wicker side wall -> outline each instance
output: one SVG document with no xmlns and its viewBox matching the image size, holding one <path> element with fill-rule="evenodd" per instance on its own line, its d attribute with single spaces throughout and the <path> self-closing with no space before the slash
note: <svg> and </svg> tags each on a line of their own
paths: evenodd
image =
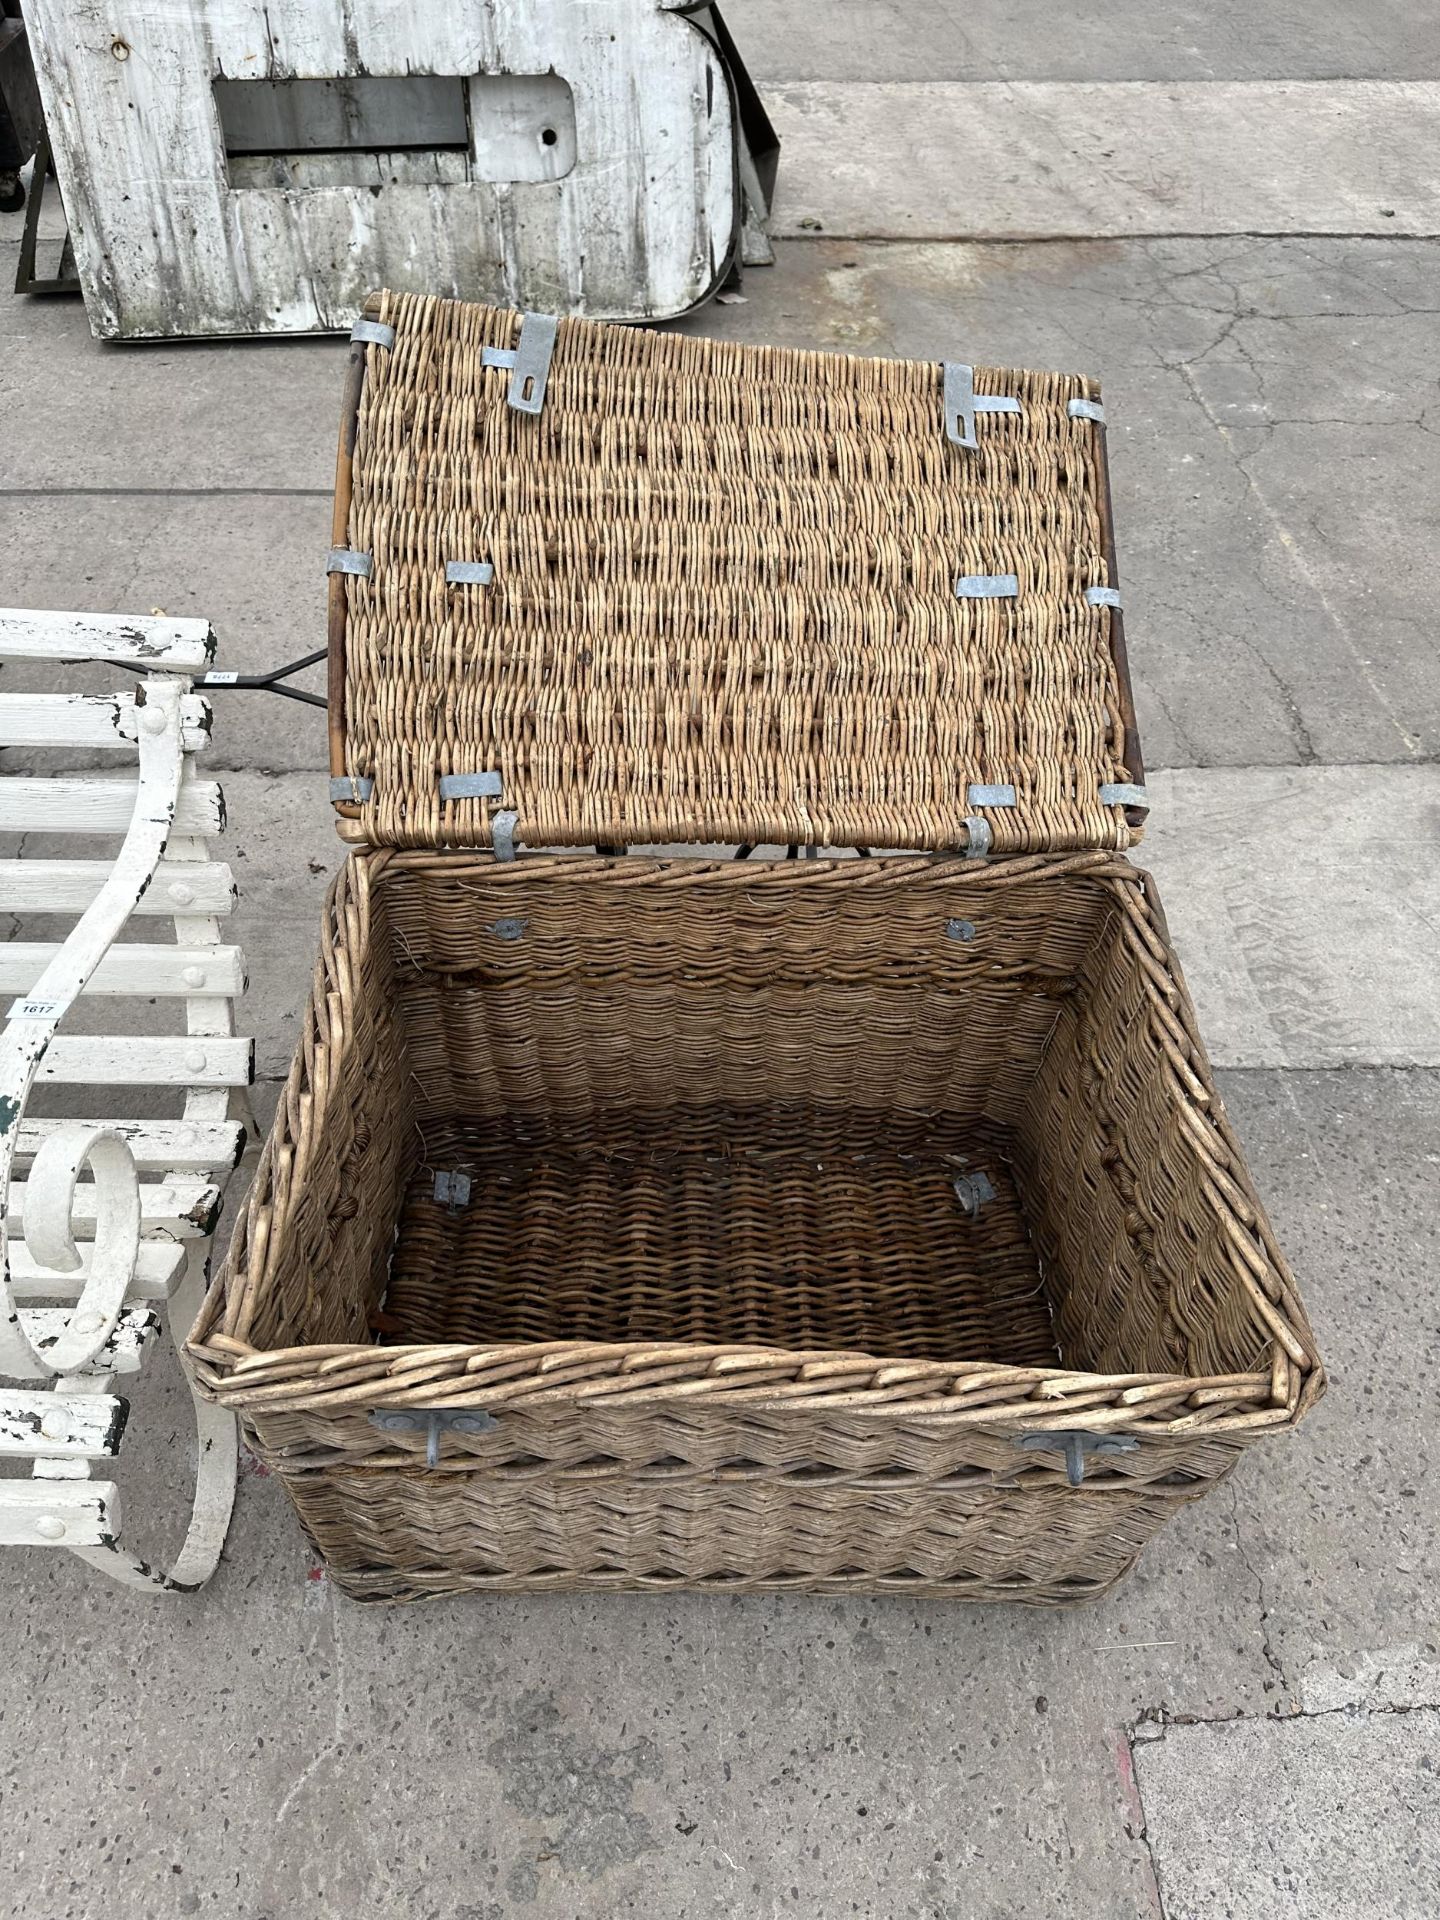
<svg viewBox="0 0 1440 1920">
<path fill-rule="evenodd" d="M 372 938 L 372 863 L 351 859 L 329 890 L 305 1027 L 262 1160 L 234 1235 L 224 1274 L 210 1294 L 210 1311 L 224 1292 L 224 1323 L 215 1336 L 247 1349 L 370 1342 L 370 1314 L 383 1293 L 393 1242 L 394 1221 L 411 1150 L 404 1118 L 410 1103 L 408 1066 L 393 1003 L 389 949 Z"/>
<path fill-rule="evenodd" d="M 1083 958 L 1018 1118 L 1015 1143 L 1028 1220 L 1042 1258 L 1063 1353 L 1071 1364 L 1103 1373 L 1122 1367 L 1198 1376 L 1271 1370 L 1279 1391 L 1292 1408 L 1315 1368 L 1314 1345 L 1288 1268 L 1276 1244 L 1216 1092 L 1191 1005 L 1147 876 L 1135 871 L 1109 885 L 1113 906 Z"/>
</svg>

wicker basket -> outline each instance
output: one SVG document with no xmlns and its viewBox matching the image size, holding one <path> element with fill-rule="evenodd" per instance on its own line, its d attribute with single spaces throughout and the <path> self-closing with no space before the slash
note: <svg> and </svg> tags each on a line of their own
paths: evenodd
<svg viewBox="0 0 1440 1920">
<path fill-rule="evenodd" d="M 537 414 L 514 404 L 517 315 L 385 296 L 356 355 L 341 455 L 332 636 L 337 797 L 357 848 L 333 889 L 307 1027 L 244 1219 L 190 1344 L 202 1389 L 237 1408 L 344 1590 L 385 1600 L 474 1588 L 721 1586 L 923 1591 L 1056 1602 L 1103 1591 L 1170 1511 L 1225 1475 L 1252 1438 L 1291 1426 L 1323 1387 L 1308 1325 L 1220 1107 L 1150 881 L 1124 858 L 1144 806 L 1118 630 L 1097 396 L 1082 380 L 784 354 L 562 323 Z M 666 838 L 806 846 L 814 859 L 513 852 L 516 845 L 610 849 Z"/>
</svg>

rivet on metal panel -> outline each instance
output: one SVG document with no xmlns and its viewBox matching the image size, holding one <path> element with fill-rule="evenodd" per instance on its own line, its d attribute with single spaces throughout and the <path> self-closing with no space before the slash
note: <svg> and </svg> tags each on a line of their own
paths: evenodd
<svg viewBox="0 0 1440 1920">
<path fill-rule="evenodd" d="M 1098 1434 L 1083 1430 L 1026 1431 L 1016 1437 L 1016 1444 L 1021 1450 L 1063 1453 L 1065 1458 L 1067 1479 L 1072 1487 L 1081 1486 L 1085 1476 L 1085 1456 L 1093 1453 L 1114 1454 L 1133 1452 L 1139 1448 L 1139 1441 L 1135 1436 L 1119 1434 Z"/>
<path fill-rule="evenodd" d="M 499 798 L 503 789 L 502 774 L 497 770 L 484 770 L 471 773 L 454 773 L 440 776 L 438 784 L 439 797 L 443 800 L 455 800 L 469 798 Z"/>
<path fill-rule="evenodd" d="M 973 389 L 973 367 L 965 363 L 943 362 L 943 403 L 944 421 L 947 437 L 952 443 L 973 450 L 978 444 L 975 433 L 975 399 Z"/>
<path fill-rule="evenodd" d="M 388 325 L 362 317 L 354 323 L 350 337 L 352 341 L 375 345 L 384 348 L 393 348 L 395 340 L 395 329 Z"/>
<path fill-rule="evenodd" d="M 489 930 L 499 939 L 509 942 L 517 941 L 522 938 L 528 921 L 522 917 L 502 917 L 490 925 Z"/>
<path fill-rule="evenodd" d="M 368 799 L 373 791 L 374 781 L 371 776 L 346 775 L 333 777 L 328 784 L 331 802 L 362 802 Z"/>
<path fill-rule="evenodd" d="M 345 548 L 332 548 L 329 553 L 326 568 L 326 574 L 345 574 L 366 578 L 370 577 L 372 570 L 372 559 L 370 555 Z"/>
<path fill-rule="evenodd" d="M 971 920 L 960 918 L 947 919 L 945 930 L 947 938 L 961 942 L 972 942 L 976 935 L 976 926 Z"/>
<path fill-rule="evenodd" d="M 1113 586 L 1090 586 L 1085 589 L 1084 598 L 1087 605 L 1112 608 L 1118 610 L 1122 607 L 1121 591 Z"/>
<path fill-rule="evenodd" d="M 978 807 L 1005 808 L 1017 806 L 1016 787 L 1012 784 L 969 784 L 967 791 L 969 804 Z"/>
<path fill-rule="evenodd" d="M 494 576 L 494 566 L 490 562 L 450 561 L 446 563 L 445 576 L 447 585 L 490 585 Z"/>
<path fill-rule="evenodd" d="M 495 812 L 491 819 L 492 840 L 496 859 L 502 861 L 512 861 L 516 858 L 515 835 L 518 824 L 518 812 L 511 809 Z"/>
<path fill-rule="evenodd" d="M 1135 806 L 1148 808 L 1149 804 L 1147 790 L 1142 786 L 1124 783 L 1110 783 L 1099 786 L 1099 799 L 1104 806 Z"/>
<path fill-rule="evenodd" d="M 955 592 L 958 599 L 1012 598 L 1018 596 L 1018 577 L 1013 574 L 996 575 L 967 575 L 958 577 L 955 584 Z"/>
<path fill-rule="evenodd" d="M 987 1175 L 982 1171 L 958 1175 L 952 1184 L 963 1211 L 971 1217 L 976 1216 L 984 1204 L 996 1197 L 994 1188 Z"/>
<path fill-rule="evenodd" d="M 552 316 L 527 312 L 523 317 L 512 377 L 507 396 L 509 407 L 535 416 L 541 412 L 559 322 Z"/>
<path fill-rule="evenodd" d="M 1098 424 L 1105 424 L 1105 415 L 1103 405 L 1099 402 L 1083 398 L 1070 399 L 1067 405 L 1067 413 L 1070 418 L 1085 419 Z"/>
</svg>

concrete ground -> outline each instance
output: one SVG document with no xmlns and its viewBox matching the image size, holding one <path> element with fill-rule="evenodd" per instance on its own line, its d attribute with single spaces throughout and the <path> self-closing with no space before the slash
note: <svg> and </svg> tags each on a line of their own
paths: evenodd
<svg viewBox="0 0 1440 1920">
<path fill-rule="evenodd" d="M 1440 247 L 1436 175 L 1422 136 L 1440 109 L 1440 28 L 1427 8 L 1093 0 L 1083 6 L 876 0 L 821 11 L 807 0 L 731 0 L 726 11 L 786 134 L 777 265 L 687 324 L 698 330 L 837 349 L 1083 369 L 1105 381 L 1127 625 L 1155 808 L 1148 843 L 1231 1112 L 1309 1304 L 1334 1384 L 1295 1438 L 1251 1453 L 1228 1488 L 1180 1515 L 1114 1597 L 1075 1614 L 791 1597 L 498 1598 L 387 1612 L 341 1601 L 318 1574 L 275 1481 L 246 1472 L 224 1565 L 202 1595 L 167 1605 L 135 1599 L 49 1552 L 0 1555 L 6 1669 L 0 1680 L 0 1913 L 31 1920 L 203 1914 L 565 1920 L 617 1915 L 1222 1920 L 1421 1920 L 1440 1874 L 1440 1495 L 1427 1474 L 1436 1421 L 1440 1242 L 1440 685 L 1428 621 L 1440 593 Z M 102 351 L 77 306 L 0 298 L 0 604 L 208 613 L 232 667 L 271 664 L 319 645 L 341 347 L 323 342 Z M 223 771 L 265 1105 L 292 1052 L 325 873 L 334 862 L 318 715 L 242 697 L 220 707 L 212 764 Z M 186 1399 L 173 1373 L 136 1396 L 127 1488 L 136 1522 L 180 1496 Z M 1054 209 L 1094 204 L 1097 160 L 1070 129 L 1123 103 L 1122 179 L 1088 232 L 1053 238 Z M 1028 238 L 976 242 L 963 185 Z M 0 284 L 9 286 L 18 221 L 0 218 Z M 1282 82 L 1311 90 L 1267 118 Z M 1129 163 L 1164 147 L 1163 179 Z M 1008 190 L 990 157 L 1016 155 Z"/>
</svg>

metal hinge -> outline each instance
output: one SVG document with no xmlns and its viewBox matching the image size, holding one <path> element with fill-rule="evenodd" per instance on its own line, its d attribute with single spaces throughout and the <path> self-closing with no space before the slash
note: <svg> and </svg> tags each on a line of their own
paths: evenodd
<svg viewBox="0 0 1440 1920">
<path fill-rule="evenodd" d="M 498 1427 L 499 1423 L 495 1416 L 478 1409 L 375 1409 L 369 1416 L 371 1424 L 385 1432 L 407 1432 L 424 1431 L 427 1436 L 426 1461 L 429 1468 L 438 1466 L 441 1434 L 447 1430 L 470 1434 L 488 1432 Z"/>
<path fill-rule="evenodd" d="M 1094 1453 L 1115 1454 L 1138 1450 L 1139 1440 L 1130 1435 L 1099 1434 L 1084 1430 L 1027 1431 L 1016 1437 L 1016 1445 L 1023 1450 L 1061 1453 L 1065 1456 L 1067 1478 L 1071 1486 L 1081 1486 L 1085 1475 L 1085 1455 Z"/>
</svg>

